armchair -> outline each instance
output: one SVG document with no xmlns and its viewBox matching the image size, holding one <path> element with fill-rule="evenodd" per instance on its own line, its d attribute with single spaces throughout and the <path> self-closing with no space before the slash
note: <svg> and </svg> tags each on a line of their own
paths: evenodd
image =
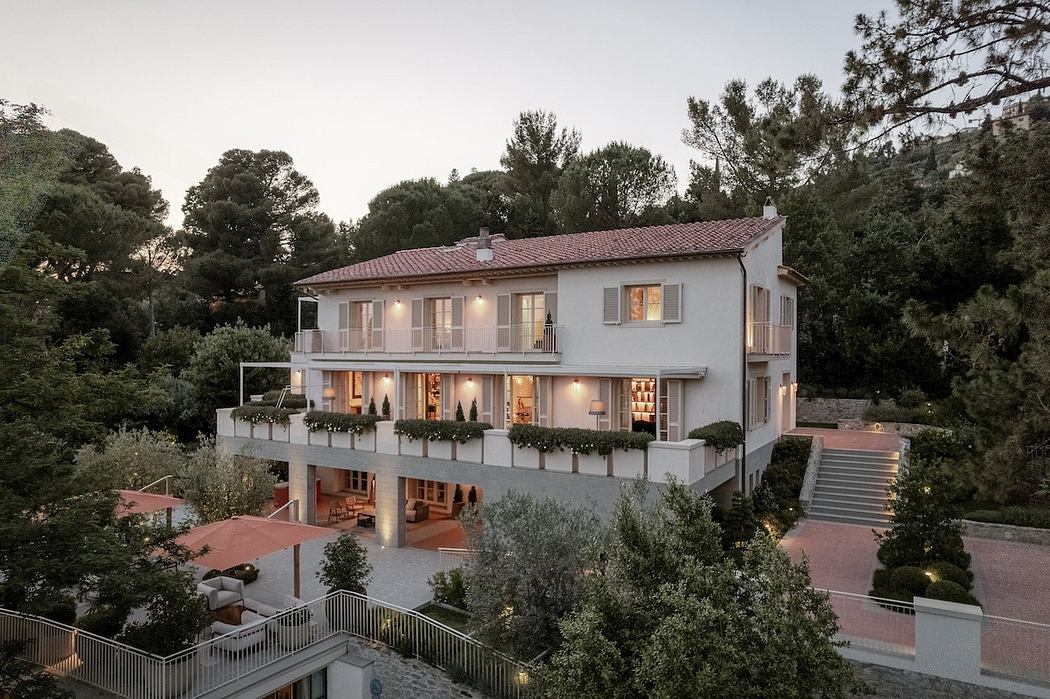
<svg viewBox="0 0 1050 699">
<path fill-rule="evenodd" d="M 244 583 L 240 580 L 224 576 L 219 576 L 201 582 L 197 586 L 197 593 L 206 597 L 209 610 L 213 611 L 225 606 L 237 603 L 242 603 L 244 599 Z"/>
<path fill-rule="evenodd" d="M 231 653 L 248 650 L 266 640 L 267 634 L 266 617 L 246 610 L 241 615 L 241 624 L 237 625 L 216 621 L 211 626 L 213 637 L 222 636 L 215 641 L 215 646 L 224 651 Z"/>
</svg>

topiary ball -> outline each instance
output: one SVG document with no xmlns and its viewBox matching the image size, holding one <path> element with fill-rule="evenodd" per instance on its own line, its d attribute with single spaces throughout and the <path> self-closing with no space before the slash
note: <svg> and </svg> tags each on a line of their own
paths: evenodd
<svg viewBox="0 0 1050 699">
<path fill-rule="evenodd" d="M 930 579 L 923 569 L 913 566 L 902 566 L 893 570 L 890 579 L 890 583 L 891 587 L 901 589 L 916 595 L 922 595 L 930 583 Z"/>
<path fill-rule="evenodd" d="M 934 574 L 934 579 L 938 581 L 945 580 L 953 582 L 961 586 L 967 590 L 971 587 L 972 581 L 972 573 L 968 572 L 957 566 L 947 561 L 938 561 L 929 566 L 928 570 Z"/>
<path fill-rule="evenodd" d="M 963 586 L 949 580 L 942 580 L 929 584 L 924 595 L 926 598 L 957 603 L 979 606 L 978 602 L 971 596 Z"/>
</svg>

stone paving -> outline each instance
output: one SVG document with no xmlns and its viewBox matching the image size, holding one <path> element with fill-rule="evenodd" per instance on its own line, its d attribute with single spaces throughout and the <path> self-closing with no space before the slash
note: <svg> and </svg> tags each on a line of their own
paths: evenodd
<svg viewBox="0 0 1050 699">
<path fill-rule="evenodd" d="M 819 436 L 823 437 L 825 448 L 836 449 L 848 449 L 882 451 L 898 451 L 900 444 L 900 436 L 894 432 L 872 432 L 856 430 L 841 430 L 826 428 L 797 428 L 789 433 L 793 435 L 804 436 Z"/>
</svg>

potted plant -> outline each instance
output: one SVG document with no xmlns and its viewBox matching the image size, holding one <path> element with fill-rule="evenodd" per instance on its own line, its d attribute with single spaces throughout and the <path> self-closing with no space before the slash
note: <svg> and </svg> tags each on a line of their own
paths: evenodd
<svg viewBox="0 0 1050 699">
<path fill-rule="evenodd" d="M 469 412 L 469 421 L 474 422 L 478 422 L 478 411 L 477 400 L 475 397 L 472 401 L 471 406 Z"/>
<path fill-rule="evenodd" d="M 391 408 L 388 395 L 385 393 L 382 405 L 382 415 L 385 420 L 389 420 L 391 413 Z"/>
<path fill-rule="evenodd" d="M 366 584 L 373 570 L 373 566 L 368 562 L 366 549 L 353 534 L 344 531 L 338 538 L 325 545 L 323 558 L 316 573 L 319 581 L 327 587 L 330 593 L 341 591 L 350 591 L 362 595 L 366 594 Z M 329 624 L 338 628 L 350 628 L 350 624 L 335 624 L 341 616 L 339 609 L 349 608 L 357 613 L 349 615 L 351 623 L 355 619 L 365 624 L 363 600 L 347 595 L 334 595 L 329 597 L 326 604 Z"/>
<path fill-rule="evenodd" d="M 177 657 L 146 671 L 156 675 L 144 680 L 153 686 L 166 686 L 168 696 L 177 696 L 186 692 L 196 673 L 186 669 L 186 663 L 197 663 L 197 655 L 193 648 L 196 644 L 202 631 L 209 625 L 210 617 L 204 598 L 197 593 L 192 574 L 187 571 L 180 571 L 159 579 L 157 586 L 146 605 L 146 620 L 129 625 L 119 640 L 149 653 L 163 657 L 181 654 Z"/>
<path fill-rule="evenodd" d="M 373 396 L 369 401 L 368 410 L 368 415 L 377 415 L 377 411 L 375 401 Z"/>
</svg>

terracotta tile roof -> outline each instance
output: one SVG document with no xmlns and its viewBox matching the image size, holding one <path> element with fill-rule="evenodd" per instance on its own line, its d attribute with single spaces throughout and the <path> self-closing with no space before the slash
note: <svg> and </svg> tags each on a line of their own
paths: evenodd
<svg viewBox="0 0 1050 699">
<path fill-rule="evenodd" d="M 320 273 L 298 281 L 296 285 L 308 286 L 432 277 L 440 275 L 481 274 L 491 271 L 544 268 L 632 259 L 735 252 L 783 220 L 757 217 L 644 227 L 508 240 L 500 235 L 492 235 L 493 261 L 478 262 L 475 252 L 476 237 L 464 239 L 453 245 L 400 251 L 389 255 Z"/>
</svg>

